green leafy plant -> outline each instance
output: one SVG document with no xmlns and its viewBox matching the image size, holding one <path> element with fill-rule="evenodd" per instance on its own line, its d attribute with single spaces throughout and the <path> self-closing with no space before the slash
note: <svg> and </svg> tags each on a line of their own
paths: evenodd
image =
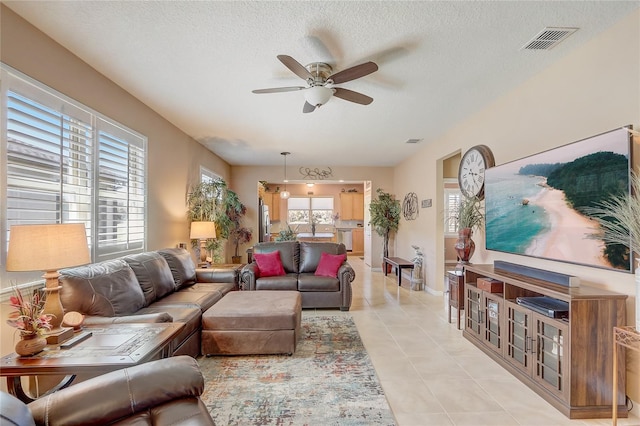
<svg viewBox="0 0 640 426">
<path fill-rule="evenodd" d="M 280 231 L 279 232 L 278 237 L 274 238 L 276 242 L 287 241 L 295 241 L 296 239 L 297 226 L 295 230 L 290 227 L 292 226 L 288 225 L 287 224 L 287 228 Z"/>
<path fill-rule="evenodd" d="M 242 219 L 246 213 L 246 207 L 239 199 L 238 195 L 228 187 L 225 181 L 220 179 L 207 182 L 201 182 L 193 186 L 187 195 L 188 215 L 189 221 L 214 221 L 216 228 L 216 239 L 209 239 L 206 243 L 206 249 L 212 253 L 216 262 L 222 261 L 223 242 L 230 239 L 235 244 L 236 256 L 240 245 L 251 240 L 251 230 L 247 227 L 242 232 Z M 197 247 L 198 240 L 192 240 L 192 246 Z"/>
<path fill-rule="evenodd" d="M 458 225 L 458 230 L 469 228 L 472 230 L 481 230 L 484 223 L 484 211 L 483 213 L 481 202 L 479 198 L 474 196 L 475 197 L 462 197 L 456 209 L 452 214 L 451 219 L 456 221 Z"/>
<path fill-rule="evenodd" d="M 391 233 L 398 230 L 401 212 L 400 202 L 394 198 L 391 194 L 385 192 L 379 187 L 376 192 L 378 198 L 372 199 L 369 207 L 370 213 L 370 223 L 376 233 L 383 238 L 383 256 L 388 258 L 389 252 L 389 241 Z"/>
<path fill-rule="evenodd" d="M 631 173 L 631 194 L 627 193 L 617 196 L 613 196 L 606 200 L 596 203 L 594 207 L 585 207 L 580 210 L 595 220 L 599 226 L 588 238 L 601 240 L 606 243 L 605 254 L 614 265 L 623 266 L 629 264 L 629 255 L 628 251 L 640 257 L 640 173 Z M 620 247 L 625 248 L 620 251 Z"/>
</svg>

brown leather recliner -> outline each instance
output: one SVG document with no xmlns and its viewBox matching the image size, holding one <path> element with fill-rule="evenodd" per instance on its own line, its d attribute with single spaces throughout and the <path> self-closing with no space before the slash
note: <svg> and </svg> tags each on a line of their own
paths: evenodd
<svg viewBox="0 0 640 426">
<path fill-rule="evenodd" d="M 188 356 L 179 356 L 150 362 L 129 368 L 107 373 L 53 393 L 28 404 L 28 411 L 22 402 L 5 393 L 1 393 L 2 414 L 0 418 L 8 424 L 29 425 L 67 426 L 80 425 L 174 425 L 186 426 L 215 425 L 200 397 L 204 389 L 204 380 L 196 361 Z M 34 421 L 32 424 L 29 410 Z"/>
</svg>

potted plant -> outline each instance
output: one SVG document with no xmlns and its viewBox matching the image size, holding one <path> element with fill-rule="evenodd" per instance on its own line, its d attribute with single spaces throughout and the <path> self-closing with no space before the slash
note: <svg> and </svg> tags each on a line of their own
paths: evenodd
<svg viewBox="0 0 640 426">
<path fill-rule="evenodd" d="M 287 241 L 295 241 L 297 237 L 296 238 L 297 226 L 295 230 L 291 228 L 292 227 L 288 224 L 287 223 L 287 228 L 279 231 L 278 237 L 274 238 L 276 242 Z"/>
<path fill-rule="evenodd" d="M 369 207 L 370 213 L 370 223 L 376 233 L 383 238 L 383 257 L 389 257 L 389 241 L 391 233 L 398 230 L 401 211 L 400 201 L 393 198 L 391 194 L 385 192 L 380 188 L 376 189 L 377 198 L 372 199 Z"/>
<path fill-rule="evenodd" d="M 246 213 L 246 207 L 239 199 L 238 195 L 227 187 L 226 181 L 219 179 L 207 182 L 201 182 L 193 186 L 187 196 L 188 214 L 189 221 L 214 221 L 216 228 L 216 238 L 207 241 L 206 249 L 212 252 L 215 262 L 222 262 L 222 255 L 223 241 L 235 238 L 233 234 L 242 228 L 241 223 L 242 219 Z M 241 241 L 248 236 L 246 232 L 238 233 L 243 235 L 238 241 L 236 248 L 236 256 L 240 244 L 250 241 L 251 237 L 251 230 L 249 229 L 249 241 Z M 197 241 L 192 241 L 192 245 L 197 246 Z"/>
<path fill-rule="evenodd" d="M 244 227 L 240 227 L 233 230 L 231 234 L 231 240 L 235 247 L 235 254 L 232 258 L 232 263 L 237 264 L 241 263 L 241 257 L 239 254 L 239 247 L 241 244 L 245 244 L 251 241 L 252 235 L 252 229 Z"/>
<path fill-rule="evenodd" d="M 476 196 L 471 197 L 462 197 L 456 210 L 451 218 L 457 222 L 458 233 L 459 237 L 454 246 L 458 255 L 459 261 L 459 266 L 468 263 L 475 250 L 475 244 L 471 237 L 472 237 L 474 229 L 481 229 L 484 223 L 484 214 L 481 205 L 481 200 Z"/>
<path fill-rule="evenodd" d="M 627 264 L 630 256 L 634 256 L 637 263 L 635 270 L 636 296 L 636 331 L 640 330 L 640 174 L 631 172 L 631 193 L 613 196 L 608 199 L 597 204 L 593 207 L 586 207 L 581 210 L 599 224 L 594 233 L 588 235 L 589 238 L 602 240 L 605 244 L 605 255 L 609 257 L 620 257 L 620 247 L 625 247 L 625 253 L 621 256 L 626 256 Z"/>
</svg>

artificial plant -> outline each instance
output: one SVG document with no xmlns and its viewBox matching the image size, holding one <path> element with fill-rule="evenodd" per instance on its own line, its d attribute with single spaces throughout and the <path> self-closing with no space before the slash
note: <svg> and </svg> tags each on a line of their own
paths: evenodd
<svg viewBox="0 0 640 426">
<path fill-rule="evenodd" d="M 377 198 L 371 200 L 369 208 L 370 212 L 370 223 L 376 233 L 383 238 L 383 256 L 388 258 L 389 252 L 389 241 L 391 233 L 398 230 L 401 212 L 400 202 L 394 198 L 391 194 L 385 192 L 380 188 L 376 189 Z"/>
</svg>

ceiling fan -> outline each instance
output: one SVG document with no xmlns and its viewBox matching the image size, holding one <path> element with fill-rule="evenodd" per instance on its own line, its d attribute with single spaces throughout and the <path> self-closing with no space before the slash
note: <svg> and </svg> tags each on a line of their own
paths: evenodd
<svg viewBox="0 0 640 426">
<path fill-rule="evenodd" d="M 320 62 L 310 63 L 305 67 L 288 55 L 278 55 L 277 57 L 288 69 L 308 83 L 306 87 L 300 86 L 260 89 L 251 91 L 256 94 L 273 93 L 304 90 L 305 102 L 302 113 L 309 113 L 325 104 L 334 96 L 352 102 L 364 105 L 371 104 L 373 98 L 358 92 L 335 86 L 336 85 L 357 79 L 377 71 L 379 67 L 373 62 L 368 62 L 348 68 L 336 73 L 332 73 L 332 67 L 328 64 Z"/>
</svg>

